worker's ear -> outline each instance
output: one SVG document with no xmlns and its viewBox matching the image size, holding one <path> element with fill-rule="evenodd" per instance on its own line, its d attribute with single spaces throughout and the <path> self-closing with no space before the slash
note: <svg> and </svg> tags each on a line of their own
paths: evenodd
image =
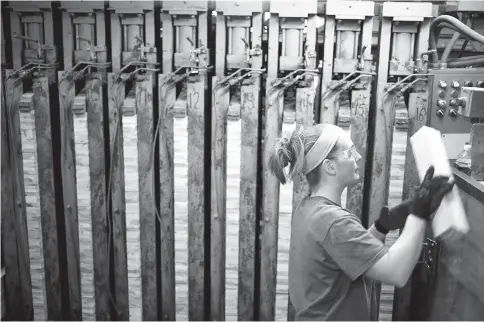
<svg viewBox="0 0 484 322">
<path fill-rule="evenodd" d="M 325 159 L 322 164 L 324 171 L 330 175 L 336 175 L 336 170 L 335 166 L 334 161 L 327 159 Z"/>
</svg>

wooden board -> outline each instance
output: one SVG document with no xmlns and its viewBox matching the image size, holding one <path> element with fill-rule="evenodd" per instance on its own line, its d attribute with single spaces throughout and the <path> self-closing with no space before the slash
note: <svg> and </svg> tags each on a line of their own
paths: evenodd
<svg viewBox="0 0 484 322">
<path fill-rule="evenodd" d="M 453 176 L 451 170 L 444 145 L 439 131 L 424 125 L 420 130 L 415 133 L 410 139 L 410 141 L 420 181 L 422 181 L 425 174 L 429 166 L 433 165 L 435 169 L 434 176 L 441 175 Z M 453 230 L 464 234 L 468 232 L 469 226 L 459 193 L 455 185 L 451 192 L 444 197 L 432 220 L 432 227 L 435 237 L 440 237 L 444 238 L 443 234 Z"/>
<path fill-rule="evenodd" d="M 66 240 L 67 262 L 70 309 L 69 315 L 72 319 L 81 320 L 82 316 L 80 263 L 79 234 L 76 175 L 75 148 L 73 116 L 72 106 L 74 102 L 75 92 L 75 83 L 66 80 L 60 83 L 59 88 L 59 100 L 61 147 L 62 155 L 61 153 L 62 189 L 63 193 Z M 63 78 L 62 71 L 57 73 L 59 81 Z"/>
<path fill-rule="evenodd" d="M 471 131 L 471 169 L 473 178 L 480 181 L 484 180 L 484 124 L 473 124 Z"/>
<path fill-rule="evenodd" d="M 225 86 L 217 86 L 217 82 L 221 79 L 215 76 L 212 81 L 214 91 L 212 95 L 212 125 L 211 130 L 212 134 L 211 151 L 211 232 L 210 236 L 211 254 L 210 264 L 211 272 L 211 301 L 210 318 L 216 320 L 225 320 L 225 280 L 226 248 L 226 191 L 227 171 L 226 167 L 227 149 L 227 112 L 230 96 L 229 87 Z"/>
<path fill-rule="evenodd" d="M 156 226 L 160 223 L 157 217 L 154 186 L 154 156 L 152 155 L 153 145 L 153 81 L 152 76 L 147 74 L 145 78 L 136 82 L 136 106 L 138 118 L 138 157 L 139 187 L 140 223 L 142 291 L 142 311 L 144 320 L 158 320 L 158 302 L 157 285 Z"/>
<path fill-rule="evenodd" d="M 204 288 L 205 272 L 205 253 L 204 249 L 205 241 L 205 197 L 204 193 L 205 187 L 205 160 L 204 156 L 205 146 L 205 125 L 204 110 L 205 94 L 204 75 L 189 80 L 187 88 L 188 110 L 188 288 L 189 296 L 188 294 L 189 320 L 205 320 L 205 292 Z"/>
<path fill-rule="evenodd" d="M 13 109 L 18 103 L 22 89 L 21 85 L 15 89 L 13 87 L 13 82 L 7 82 L 6 89 L 12 89 L 14 92 L 1 93 L 6 95 L 7 104 L 2 104 L 2 162 L 1 166 L 2 172 L 2 244 L 4 260 L 2 263 L 5 267 L 5 286 L 8 291 L 6 293 L 6 302 L 9 308 L 24 307 L 26 310 L 8 310 L 7 313 L 8 318 L 14 320 L 29 319 L 33 319 L 32 298 L 27 297 L 24 302 L 22 298 L 22 290 L 26 288 L 22 284 L 28 283 L 28 280 L 22 280 L 22 271 L 20 258 L 28 258 L 28 254 L 22 254 L 24 248 L 17 248 L 17 241 L 24 237 L 27 242 L 27 236 L 18 235 L 18 219 L 20 216 L 22 203 L 17 204 L 17 194 L 18 187 L 15 181 L 15 177 L 18 176 L 15 165 L 21 162 L 16 161 L 17 152 L 17 146 L 15 137 L 20 129 L 14 120 L 18 113 L 14 114 Z M 11 71 L 7 70 L 7 77 Z M 18 91 L 18 95 L 13 94 Z"/>
<path fill-rule="evenodd" d="M 257 191 L 258 153 L 258 147 L 259 137 L 258 130 L 260 121 L 258 108 L 260 101 L 259 97 L 260 77 L 254 78 L 254 84 L 250 85 L 243 85 L 241 88 L 241 151 L 240 174 L 240 195 L 239 218 L 239 253 L 237 317 L 239 321 L 243 321 L 254 320 L 255 272 L 256 251 L 255 246 L 257 236 L 256 235 Z"/>
<path fill-rule="evenodd" d="M 363 214 L 363 197 L 365 185 L 365 174 L 367 154 L 368 122 L 369 120 L 370 92 L 369 90 L 353 90 L 351 94 L 351 138 L 361 158 L 358 163 L 360 179 L 356 186 L 350 187 L 348 188 L 346 208 L 361 219 Z"/>
<path fill-rule="evenodd" d="M 259 303 L 255 304 L 259 306 L 259 315 L 257 318 L 261 320 L 274 320 L 275 314 L 276 280 L 277 266 L 278 225 L 279 211 L 279 183 L 277 178 L 273 175 L 268 167 L 268 162 L 272 148 L 281 132 L 282 128 L 283 95 L 280 90 L 275 90 L 271 89 L 271 84 L 277 77 L 278 65 L 279 23 L 279 19 L 278 15 L 271 13 L 269 24 L 268 59 L 266 86 L 265 119 L 263 139 L 264 141 L 262 149 L 263 167 L 262 181 L 264 188 L 262 198 L 261 224 L 260 271 L 260 294 Z"/>
<path fill-rule="evenodd" d="M 129 320 L 129 308 L 128 275 L 127 259 L 126 228 L 126 204 L 125 187 L 123 142 L 124 144 L 122 120 L 121 120 L 124 96 L 124 83 L 114 84 L 113 74 L 109 73 L 107 81 L 108 91 L 109 125 L 110 141 L 109 154 L 110 152 L 110 165 L 107 186 L 107 190 L 108 198 L 111 198 L 110 213 L 112 220 L 112 240 L 114 260 L 113 271 L 114 269 L 114 283 L 117 317 L 124 320 Z"/>
<path fill-rule="evenodd" d="M 108 231 L 112 233 L 112 227 L 107 228 L 110 224 L 107 211 L 105 168 L 104 132 L 103 127 L 104 122 L 103 113 L 102 84 L 99 79 L 93 78 L 87 82 L 86 86 L 87 110 L 88 116 L 87 121 L 89 141 L 89 152 L 90 184 L 93 250 L 96 320 L 109 320 L 111 317 L 111 303 L 109 267 L 110 260 L 108 250 L 110 237 Z"/>
<path fill-rule="evenodd" d="M 406 200 L 409 199 L 420 185 L 420 183 L 411 146 L 408 139 L 423 126 L 427 123 L 428 117 L 428 92 L 418 92 L 409 94 L 408 113 L 408 129 L 405 162 L 402 200 Z M 410 313 L 410 300 L 412 289 L 411 278 L 404 287 L 395 289 L 393 311 L 393 320 L 408 320 Z"/>
<path fill-rule="evenodd" d="M 378 59 L 377 74 L 377 83 L 372 94 L 375 100 L 373 115 L 374 117 L 374 132 L 369 135 L 373 136 L 369 139 L 373 142 L 373 157 L 371 161 L 371 171 L 372 179 L 369 187 L 370 191 L 368 215 L 368 221 L 367 226 L 370 227 L 378 216 L 382 207 L 387 204 L 388 198 L 389 181 L 392 149 L 393 129 L 394 107 L 392 94 L 385 94 L 385 86 L 387 83 L 388 67 L 388 63 L 390 56 L 390 41 L 392 21 L 388 19 L 382 19 L 380 33 L 380 47 Z"/>
<path fill-rule="evenodd" d="M 174 128 L 173 109 L 176 98 L 176 87 L 169 85 L 162 85 L 165 81 L 168 75 L 164 74 L 159 76 L 160 91 L 159 102 L 159 140 L 160 162 L 160 202 L 161 228 L 161 312 L 163 320 L 173 321 L 176 317 L 175 270 L 175 208 L 174 204 L 175 200 L 174 155 Z"/>
<path fill-rule="evenodd" d="M 60 283 L 59 263 L 55 200 L 53 159 L 52 150 L 52 142 L 51 121 L 49 98 L 49 89 L 47 77 L 43 76 L 34 79 L 33 87 L 34 99 L 34 107 L 36 119 L 37 149 L 37 154 L 39 170 L 39 184 L 42 230 L 44 256 L 46 291 L 47 313 L 47 319 L 62 319 L 62 299 Z"/>
</svg>

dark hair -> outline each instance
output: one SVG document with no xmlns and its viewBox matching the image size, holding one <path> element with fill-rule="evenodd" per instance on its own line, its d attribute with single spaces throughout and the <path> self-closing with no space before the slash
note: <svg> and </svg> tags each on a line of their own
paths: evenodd
<svg viewBox="0 0 484 322">
<path fill-rule="evenodd" d="M 292 133 L 289 138 L 283 135 L 275 144 L 271 152 L 269 160 L 269 166 L 272 172 L 283 185 L 297 175 L 302 172 L 305 154 L 312 148 L 326 126 L 326 124 L 316 124 L 301 131 L 300 126 L 297 127 Z M 319 171 L 316 171 L 320 165 L 306 175 L 307 180 L 310 185 L 316 184 L 320 180 L 319 175 Z M 335 146 L 330 152 L 326 158 L 331 160 L 335 155 L 340 150 L 338 141 Z M 289 171 L 287 175 L 284 173 L 284 169 L 289 165 L 290 165 Z"/>
</svg>

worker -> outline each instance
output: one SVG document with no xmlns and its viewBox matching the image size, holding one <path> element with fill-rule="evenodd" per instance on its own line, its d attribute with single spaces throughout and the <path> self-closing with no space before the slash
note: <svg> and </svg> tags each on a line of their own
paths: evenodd
<svg viewBox="0 0 484 322">
<path fill-rule="evenodd" d="M 375 223 L 367 230 L 356 215 L 341 207 L 341 196 L 344 189 L 357 184 L 360 179 L 358 161 L 361 157 L 348 134 L 337 126 L 329 124 L 318 124 L 303 130 L 299 127 L 288 137 L 283 136 L 275 143 L 269 159 L 269 168 L 282 184 L 298 175 L 305 175 L 309 186 L 309 195 L 303 198 L 293 214 L 289 260 L 289 295 L 296 312 L 295 320 L 370 320 L 370 306 L 376 304 L 369 300 L 371 286 L 377 281 L 400 287 L 405 285 L 415 266 L 420 255 L 426 226 L 431 214 L 437 210 L 445 194 L 452 189 L 454 182 L 447 176 L 433 176 L 434 168 L 430 167 L 427 171 L 424 179 L 413 198 L 391 209 L 384 207 Z M 384 246 L 384 239 L 389 230 L 403 228 L 401 235 L 391 247 Z M 289 165 L 289 171 L 283 170 Z"/>
</svg>

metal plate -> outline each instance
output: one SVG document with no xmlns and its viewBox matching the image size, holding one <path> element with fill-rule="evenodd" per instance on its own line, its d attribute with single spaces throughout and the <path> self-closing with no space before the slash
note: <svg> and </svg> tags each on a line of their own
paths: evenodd
<svg viewBox="0 0 484 322">
<path fill-rule="evenodd" d="M 279 0 L 272 0 L 270 3 L 270 12 L 279 14 L 279 17 L 306 17 L 310 14 L 317 14 L 317 1 L 301 1 Z"/>
<path fill-rule="evenodd" d="M 251 16 L 253 12 L 262 12 L 262 1 L 216 1 L 216 12 L 222 12 L 223 15 L 228 16 Z"/>
<path fill-rule="evenodd" d="M 336 16 L 336 19 L 353 19 L 364 20 L 366 16 L 374 16 L 374 1 L 350 1 L 332 0 L 328 0 L 326 6 L 326 15 L 332 15 Z"/>
<path fill-rule="evenodd" d="M 383 4 L 382 17 L 392 17 L 396 21 L 423 21 L 424 18 L 429 18 L 433 17 L 433 10 L 432 3 L 428 2 L 422 3 L 396 2 L 384 2 Z"/>
</svg>

